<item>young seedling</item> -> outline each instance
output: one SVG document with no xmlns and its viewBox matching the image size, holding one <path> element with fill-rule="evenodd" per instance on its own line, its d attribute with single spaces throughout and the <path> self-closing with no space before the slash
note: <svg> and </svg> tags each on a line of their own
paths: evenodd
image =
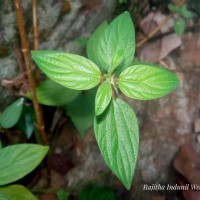
<svg viewBox="0 0 200 200">
<path fill-rule="evenodd" d="M 118 98 L 118 90 L 130 97 L 135 99 L 144 100 L 154 99 L 166 95 L 177 87 L 179 81 L 176 75 L 165 69 L 151 64 L 143 63 L 137 63 L 133 64 L 134 53 L 135 49 L 135 33 L 133 24 L 130 16 L 128 12 L 124 12 L 111 22 L 109 25 L 105 22 L 96 30 L 90 38 L 87 44 L 87 51 L 88 59 L 78 55 L 53 51 L 32 51 L 32 57 L 42 71 L 52 80 L 66 87 L 76 90 L 87 90 L 99 86 L 96 94 L 95 103 L 94 130 L 96 139 L 103 157 L 108 166 L 121 181 L 127 189 L 130 189 L 137 159 L 139 144 L 139 135 L 137 119 L 133 110 L 126 102 Z"/>
<path fill-rule="evenodd" d="M 186 20 L 191 19 L 194 17 L 193 13 L 190 11 L 188 9 L 186 5 L 187 4 L 183 4 L 180 8 L 177 6 L 173 4 L 169 3 L 168 6 L 168 8 L 171 12 L 176 13 L 178 17 L 177 17 L 175 21 L 174 20 L 173 28 L 177 36 L 182 36 L 185 30 L 186 26 Z"/>
</svg>

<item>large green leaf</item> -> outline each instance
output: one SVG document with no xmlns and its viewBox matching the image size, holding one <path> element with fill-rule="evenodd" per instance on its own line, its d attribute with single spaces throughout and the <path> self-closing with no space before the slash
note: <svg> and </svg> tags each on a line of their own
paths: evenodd
<svg viewBox="0 0 200 200">
<path fill-rule="evenodd" d="M 0 117 L 0 126 L 2 126 L 4 128 L 10 128 L 16 124 L 20 117 L 22 112 L 23 105 L 24 99 L 22 98 L 20 98 L 17 100 L 5 109 L 1 116 Z"/>
<path fill-rule="evenodd" d="M 66 87 L 73 89 L 80 90 L 84 90 L 92 88 L 96 86 L 100 81 L 101 77 L 101 73 L 99 69 L 94 63 L 87 59 L 83 57 L 78 55 L 72 54 L 63 53 L 55 51 L 33 51 L 32 56 L 34 60 L 42 71 L 50 78 L 56 82 Z"/>
<path fill-rule="evenodd" d="M 98 56 L 98 52 L 97 47 L 101 37 L 107 26 L 108 25 L 107 22 L 103 22 L 94 32 L 89 39 L 87 45 L 87 55 L 90 60 L 97 64 L 98 67 L 101 67 L 101 62 L 99 60 Z"/>
<path fill-rule="evenodd" d="M 163 68 L 148 64 L 140 63 L 142 64 L 136 64 L 124 70 L 120 75 L 118 82 L 117 82 L 120 89 L 124 94 L 132 98 L 136 99 L 145 100 L 154 99 L 163 96 L 167 94 L 176 88 L 179 82 L 179 81 L 176 75 L 169 71 Z"/>
<path fill-rule="evenodd" d="M 63 86 L 50 79 L 45 79 L 47 80 L 43 81 L 41 85 L 36 89 L 38 101 L 41 104 L 51 106 L 61 106 L 65 105 L 73 100 L 77 97 L 80 92 L 80 91 L 70 89 Z M 29 93 L 25 95 L 27 96 L 27 97 L 32 99 L 32 93 Z"/>
<path fill-rule="evenodd" d="M 78 130 L 81 136 L 84 137 L 85 134 L 88 128 L 89 128 L 93 125 L 93 121 L 95 112 L 95 101 L 96 88 L 93 89 L 88 91 L 84 91 L 72 102 L 66 105 L 65 108 L 66 114 L 71 117 L 71 119 Z"/>
<path fill-rule="evenodd" d="M 13 145 L 0 149 L 0 185 L 4 185 L 10 183 L 19 179 L 23 177 L 34 169 L 35 169 L 45 156 L 47 154 L 49 147 L 35 144 L 16 144 L 18 145 Z"/>
<path fill-rule="evenodd" d="M 78 200 L 116 200 L 118 199 L 113 189 L 105 187 L 103 187 L 93 184 L 94 185 L 89 185 L 83 189 L 83 190 L 79 192 L 78 196 Z"/>
<path fill-rule="evenodd" d="M 98 88 L 95 100 L 95 114 L 98 115 L 99 115 L 104 112 L 104 111 L 107 107 L 110 102 L 112 95 L 112 88 L 111 83 L 107 82 L 105 82 Z"/>
<path fill-rule="evenodd" d="M 4 200 L 4 199 L 1 198 L 1 194 L 4 195 L 5 195 L 9 198 L 5 198 L 5 200 L 32 200 L 37 200 L 37 199 L 28 189 L 21 185 L 11 185 L 9 186 L 0 188 L 0 200 Z"/>
<path fill-rule="evenodd" d="M 96 116 L 94 126 L 95 134 L 98 145 L 105 161 L 109 167 L 119 179 L 120 179 L 127 189 L 130 189 L 131 184 L 136 164 L 138 152 L 139 138 L 138 123 L 135 115 L 131 107 L 126 103 L 120 99 L 116 99 L 111 102 L 105 112 L 101 116 Z"/>
<path fill-rule="evenodd" d="M 97 50 L 98 54 L 98 58 L 100 61 L 103 68 L 108 71 L 112 71 L 116 66 L 112 67 L 113 61 L 114 60 L 116 60 L 118 55 L 119 56 L 121 57 L 117 59 L 121 61 L 119 64 L 125 68 L 130 65 L 133 60 L 134 56 L 135 46 L 135 35 L 133 23 L 129 13 L 128 12 L 124 12 L 111 22 L 104 32 L 98 44 L 98 48 Z"/>
<path fill-rule="evenodd" d="M 184 19 L 182 18 L 178 18 L 174 23 L 173 27 L 175 32 L 177 36 L 182 36 L 182 34 L 183 34 L 186 27 L 186 23 Z"/>
</svg>

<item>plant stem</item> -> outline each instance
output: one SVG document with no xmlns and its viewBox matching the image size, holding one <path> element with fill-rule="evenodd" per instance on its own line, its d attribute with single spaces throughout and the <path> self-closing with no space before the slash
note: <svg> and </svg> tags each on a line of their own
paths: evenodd
<svg viewBox="0 0 200 200">
<path fill-rule="evenodd" d="M 15 7 L 16 13 L 17 21 L 19 32 L 20 37 L 21 41 L 21 47 L 22 47 L 21 51 L 23 52 L 26 68 L 28 76 L 28 78 L 31 90 L 32 90 L 33 98 L 33 103 L 36 117 L 37 125 L 37 126 L 39 130 L 42 143 L 42 144 L 46 145 L 47 144 L 46 135 L 44 129 L 44 124 L 41 110 L 39 105 L 37 99 L 36 91 L 33 77 L 32 72 L 32 65 L 31 61 L 29 48 L 26 36 L 24 25 L 23 11 L 21 3 L 21 0 L 14 0 Z"/>
<path fill-rule="evenodd" d="M 34 45 L 34 50 L 38 50 L 39 46 L 38 37 L 39 36 L 38 31 L 38 26 L 37 11 L 37 0 L 32 0 L 32 5 L 33 21 L 33 29 Z"/>
<path fill-rule="evenodd" d="M 175 13 L 171 13 L 165 18 L 164 18 L 158 26 L 159 27 L 156 27 L 153 31 L 148 34 L 148 36 L 147 36 L 143 39 L 141 41 L 137 42 L 136 47 L 140 47 L 141 46 L 154 36 L 167 22 L 171 19 L 174 14 Z M 177 5 L 177 7 L 179 7 L 184 4 L 186 0 L 184 0 L 180 1 Z"/>
<path fill-rule="evenodd" d="M 38 1 L 36 0 L 32 0 L 32 7 L 33 23 L 33 31 L 34 45 L 33 49 L 36 50 L 38 50 L 39 46 L 39 37 L 38 22 L 37 11 L 37 7 Z M 36 81 L 37 85 L 40 85 L 41 81 L 40 76 L 41 76 L 41 72 L 40 69 L 37 68 L 36 75 Z"/>
</svg>

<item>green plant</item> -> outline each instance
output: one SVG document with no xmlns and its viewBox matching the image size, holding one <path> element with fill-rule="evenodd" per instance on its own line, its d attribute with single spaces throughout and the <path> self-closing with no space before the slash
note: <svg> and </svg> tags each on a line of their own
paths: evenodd
<svg viewBox="0 0 200 200">
<path fill-rule="evenodd" d="M 125 102 L 118 98 L 118 89 L 127 96 L 135 99 L 144 100 L 154 99 L 166 95 L 177 87 L 179 81 L 176 75 L 165 69 L 158 66 L 145 63 L 133 63 L 135 48 L 135 33 L 132 21 L 128 12 L 124 12 L 111 22 L 109 25 L 105 22 L 95 31 L 88 41 L 87 46 L 87 51 L 88 59 L 78 55 L 59 52 L 57 51 L 32 51 L 32 57 L 42 71 L 52 80 L 68 88 L 76 90 L 87 90 L 99 86 L 95 99 L 95 107 L 94 126 L 95 136 L 102 155 L 108 166 L 121 181 L 127 189 L 130 189 L 137 159 L 139 140 L 138 122 L 134 112 L 130 106 Z"/>
<path fill-rule="evenodd" d="M 27 189 L 24 186 L 20 185 L 12 185 L 4 186 L 22 178 L 36 168 L 43 159 L 47 153 L 49 148 L 41 145 L 33 144 L 18 144 L 16 145 L 11 145 L 0 149 L 0 160 L 2 161 L 0 167 L 0 199 L 4 200 L 13 199 L 28 200 L 26 199 L 32 200 L 36 200 L 37 198 Z"/>
<path fill-rule="evenodd" d="M 184 4 L 180 7 L 177 6 L 173 4 L 169 3 L 168 5 L 168 9 L 172 12 L 176 13 L 178 16 L 178 17 L 174 22 L 174 23 L 173 27 L 175 32 L 177 36 L 182 36 L 183 32 L 184 33 L 186 26 L 186 20 L 189 19 L 193 18 L 193 13 L 190 11 L 188 9 L 186 5 L 187 4 Z"/>
</svg>

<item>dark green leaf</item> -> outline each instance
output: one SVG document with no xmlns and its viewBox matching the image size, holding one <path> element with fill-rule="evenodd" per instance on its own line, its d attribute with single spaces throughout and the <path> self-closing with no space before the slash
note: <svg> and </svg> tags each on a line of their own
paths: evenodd
<svg viewBox="0 0 200 200">
<path fill-rule="evenodd" d="M 23 105 L 24 99 L 22 98 L 20 98 L 17 100 L 5 109 L 1 116 L 0 117 L 0 126 L 2 126 L 4 128 L 10 128 L 14 126 L 16 124 L 20 117 L 22 112 Z"/>
<path fill-rule="evenodd" d="M 0 194 L 2 193 L 3 194 L 7 196 L 9 198 L 5 198 L 5 200 L 31 200 L 37 200 L 37 199 L 28 189 L 21 185 L 11 185 L 9 186 L 0 188 Z M 4 199 L 1 198 L 1 195 L 0 198 L 0 200 L 4 200 Z"/>
<path fill-rule="evenodd" d="M 98 52 L 97 47 L 101 37 L 107 26 L 108 25 L 107 22 L 103 22 L 94 32 L 89 39 L 87 45 L 87 55 L 90 60 L 97 64 L 98 67 L 102 66 L 101 65 L 101 64 L 98 57 Z"/>
<path fill-rule="evenodd" d="M 110 102 L 112 95 L 112 87 L 110 83 L 109 82 L 105 82 L 98 88 L 95 100 L 95 114 L 98 115 L 102 114 L 107 107 Z"/>
<path fill-rule="evenodd" d="M 68 200 L 69 196 L 69 193 L 63 189 L 61 189 L 57 192 L 57 196 L 58 200 Z"/>
<path fill-rule="evenodd" d="M 122 65 L 124 69 L 125 68 L 130 65 L 133 60 L 134 56 L 135 48 L 135 33 L 133 24 L 129 13 L 128 12 L 124 12 L 111 22 L 104 32 L 98 44 L 98 50 L 97 48 L 98 56 L 98 57 L 100 61 L 101 67 L 108 71 L 112 71 L 108 68 L 113 68 L 112 64 L 114 59 L 118 57 L 119 51 L 123 52 L 122 57 L 120 57 L 121 67 Z"/>
<path fill-rule="evenodd" d="M 43 81 L 41 85 L 36 89 L 38 100 L 39 103 L 44 105 L 53 106 L 62 106 L 72 101 L 77 97 L 80 92 L 80 91 L 70 89 L 63 86 L 50 79 L 46 79 L 48 80 Z M 27 96 L 27 97 L 32 99 L 32 93 L 29 93 L 25 95 Z"/>
<path fill-rule="evenodd" d="M 154 99 L 165 95 L 169 93 L 176 88 L 179 83 L 179 81 L 176 75 L 169 71 L 163 68 L 148 64 L 142 63 L 141 64 L 137 64 L 130 67 L 123 71 L 120 76 L 118 82 L 117 82 L 120 89 L 123 93 L 129 97 L 136 99 L 145 100 Z"/>
<path fill-rule="evenodd" d="M 17 127 L 25 134 L 28 139 L 30 138 L 34 130 L 35 120 L 35 118 L 34 109 L 32 105 L 24 105 L 22 113 L 20 118 L 18 122 L 17 123 Z"/>
<path fill-rule="evenodd" d="M 79 192 L 78 196 L 78 200 L 116 200 L 119 198 L 117 198 L 115 193 L 114 192 L 111 188 L 103 187 L 96 185 L 89 185 L 80 192 Z"/>
<path fill-rule="evenodd" d="M 101 73 L 99 69 L 94 63 L 87 59 L 83 57 L 78 55 L 72 54 L 63 53 L 55 51 L 33 51 L 32 56 L 34 60 L 43 72 L 50 78 L 54 81 L 66 87 L 77 90 L 84 90 L 92 88 L 99 84 L 101 77 Z"/>
<path fill-rule="evenodd" d="M 130 189 L 133 176 L 136 164 L 138 152 L 139 138 L 138 123 L 135 114 L 130 106 L 126 103 L 120 99 L 116 99 L 111 102 L 105 112 L 101 116 L 96 116 L 94 126 L 95 134 L 98 145 L 105 161 L 114 174 L 120 179 L 127 189 Z"/>
<path fill-rule="evenodd" d="M 35 169 L 45 156 L 47 154 L 49 147 L 35 144 L 16 144 L 18 145 L 14 145 L 8 146 L 2 149 L 0 149 L 0 159 L 1 163 L 0 168 L 0 185 L 4 185 L 15 181 L 23 177 L 34 169 Z"/>
<path fill-rule="evenodd" d="M 85 133 L 86 133 L 87 129 L 93 125 L 93 120 L 95 112 L 95 100 L 96 88 L 93 89 L 88 91 L 85 91 L 81 94 L 72 102 L 66 105 L 65 110 L 66 110 L 66 114 L 71 117 L 71 119 L 78 130 L 82 137 L 84 137 Z"/>
<path fill-rule="evenodd" d="M 3 146 L 1 139 L 0 140 L 0 149 L 4 147 Z"/>
<path fill-rule="evenodd" d="M 180 18 L 179 18 L 174 22 L 174 26 L 173 27 L 175 32 L 177 36 L 182 36 L 182 34 L 183 34 L 186 27 L 186 24 L 184 19 Z"/>
</svg>

